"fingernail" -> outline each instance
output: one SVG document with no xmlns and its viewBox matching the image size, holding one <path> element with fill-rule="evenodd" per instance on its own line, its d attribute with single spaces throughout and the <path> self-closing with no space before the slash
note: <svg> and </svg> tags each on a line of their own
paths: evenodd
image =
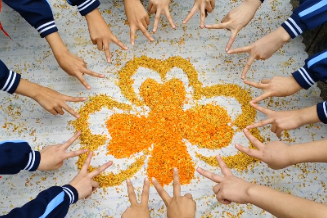
<svg viewBox="0 0 327 218">
<path fill-rule="evenodd" d="M 129 183 L 131 182 L 130 179 L 127 179 L 126 182 Z"/>
<path fill-rule="evenodd" d="M 153 176 L 152 178 L 152 182 L 156 182 L 156 180 Z"/>
<path fill-rule="evenodd" d="M 147 177 L 145 178 L 145 182 L 149 181 Z"/>
<path fill-rule="evenodd" d="M 85 101 L 86 99 L 87 98 L 83 98 L 81 99 Z"/>
<path fill-rule="evenodd" d="M 175 170 L 173 171 L 177 173 L 178 171 L 178 169 L 176 167 L 172 170 Z"/>
<path fill-rule="evenodd" d="M 222 157 L 218 154 L 217 157 L 220 158 Z"/>
<path fill-rule="evenodd" d="M 86 88 L 90 90 L 92 88 L 90 86 L 86 86 L 88 87 Z"/>
<path fill-rule="evenodd" d="M 80 118 L 80 115 L 76 115 L 76 118 Z"/>
<path fill-rule="evenodd" d="M 89 149 L 84 149 L 83 152 L 87 152 L 88 150 Z"/>
<path fill-rule="evenodd" d="M 198 167 L 197 170 L 198 171 L 202 171 L 202 168 Z"/>
</svg>

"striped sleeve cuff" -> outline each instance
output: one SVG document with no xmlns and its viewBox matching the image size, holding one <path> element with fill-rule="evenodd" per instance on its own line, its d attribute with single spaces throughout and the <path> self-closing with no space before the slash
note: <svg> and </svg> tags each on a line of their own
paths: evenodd
<svg viewBox="0 0 327 218">
<path fill-rule="evenodd" d="M 15 92 L 19 84 L 21 77 L 21 75 L 16 73 L 13 71 L 9 71 L 9 75 L 4 85 L 1 90 L 9 93 L 12 94 Z"/>
<path fill-rule="evenodd" d="M 87 0 L 82 3 L 78 5 L 77 6 L 79 11 L 82 16 L 85 16 L 86 15 L 98 7 L 100 4 L 99 0 Z"/>
<path fill-rule="evenodd" d="M 40 163 L 41 158 L 40 153 L 39 151 L 34 151 L 32 150 L 29 154 L 29 159 L 25 168 L 24 169 L 24 170 L 31 171 L 36 171 Z"/>
<path fill-rule="evenodd" d="M 303 31 L 305 31 L 307 29 L 305 25 L 303 24 L 302 23 L 299 16 L 295 14 L 291 14 L 293 15 L 287 19 L 282 25 L 283 28 L 288 32 L 292 39 L 303 33 Z"/>
<path fill-rule="evenodd" d="M 41 25 L 35 29 L 39 32 L 39 33 L 42 38 L 43 38 L 50 34 L 58 31 L 58 29 L 57 28 L 54 20 L 53 20 L 51 21 L 50 21 Z"/>
<path fill-rule="evenodd" d="M 78 200 L 78 193 L 77 191 L 73 186 L 69 185 L 64 185 L 62 188 L 66 195 L 69 199 L 70 204 L 73 204 L 77 202 Z"/>
<path fill-rule="evenodd" d="M 306 66 L 304 66 L 296 71 L 292 74 L 295 79 L 301 87 L 305 89 L 309 89 L 316 81 L 310 76 L 308 69 Z"/>
<path fill-rule="evenodd" d="M 317 105 L 317 113 L 320 120 L 322 122 L 325 124 L 327 124 L 327 110 L 326 101 L 324 102 L 322 102 Z"/>
</svg>

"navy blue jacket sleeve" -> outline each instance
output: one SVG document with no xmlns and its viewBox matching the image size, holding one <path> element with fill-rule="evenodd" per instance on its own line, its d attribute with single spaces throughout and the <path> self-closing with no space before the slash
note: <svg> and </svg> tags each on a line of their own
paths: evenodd
<svg viewBox="0 0 327 218">
<path fill-rule="evenodd" d="M 9 214 L 0 217 L 3 218 L 60 218 L 64 218 L 68 211 L 70 204 L 76 203 L 78 199 L 78 194 L 75 188 L 69 185 L 66 185 L 62 187 L 54 186 L 46 190 L 41 192 L 36 198 L 23 206 L 22 207 L 13 209 Z"/>
<path fill-rule="evenodd" d="M 18 74 L 14 72 L 9 70 L 5 64 L 0 60 L 0 89 L 9 93 L 12 94 L 15 92 L 19 84 L 21 76 Z"/>
<path fill-rule="evenodd" d="M 0 174 L 4 175 L 5 174 L 17 174 L 22 170 L 35 171 L 38 167 L 40 163 L 40 151 L 33 151 L 27 142 L 18 140 L 14 141 L 8 141 L 0 142 Z"/>
<path fill-rule="evenodd" d="M 3 0 L 6 4 L 16 11 L 32 26 L 38 31 L 42 38 L 54 32 L 57 32 L 58 30 L 55 24 L 52 11 L 50 6 L 47 0 Z"/>
<path fill-rule="evenodd" d="M 292 74 L 293 76 L 302 88 L 307 89 L 311 87 L 315 82 L 320 81 L 325 81 L 327 78 L 327 50 L 324 51 L 319 53 L 313 56 L 306 59 L 305 64 L 304 66 L 296 71 Z"/>
<path fill-rule="evenodd" d="M 325 124 L 327 124 L 327 108 L 326 101 L 324 102 L 322 102 L 317 105 L 317 111 L 318 117 L 322 123 L 323 122 Z"/>
<path fill-rule="evenodd" d="M 326 22 L 327 22 L 327 1 L 325 0 L 304 0 L 306 1 L 301 1 L 301 5 L 296 9 L 295 9 L 293 13 L 282 25 L 283 28 L 288 32 L 292 39 L 299 35 L 303 33 L 304 31 L 313 29 L 321 25 Z"/>
<path fill-rule="evenodd" d="M 86 15 L 98 7 L 100 4 L 99 0 L 67 0 L 67 1 L 70 5 L 77 6 L 78 9 L 81 15 L 84 16 Z"/>
</svg>

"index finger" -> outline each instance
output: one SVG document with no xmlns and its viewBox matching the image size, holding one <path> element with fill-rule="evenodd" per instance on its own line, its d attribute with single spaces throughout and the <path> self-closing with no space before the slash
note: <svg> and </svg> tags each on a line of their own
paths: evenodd
<svg viewBox="0 0 327 218">
<path fill-rule="evenodd" d="M 62 146 L 66 151 L 70 145 L 76 141 L 79 137 L 81 133 L 80 131 L 78 132 L 72 137 L 65 142 Z"/>
<path fill-rule="evenodd" d="M 64 96 L 63 100 L 65 101 L 72 102 L 81 102 L 86 100 L 86 98 L 84 97 L 78 97 Z"/>
<path fill-rule="evenodd" d="M 84 69 L 82 73 L 88 74 L 88 75 L 100 78 L 104 78 L 105 76 L 101 74 L 96 73 L 87 69 Z"/>
<path fill-rule="evenodd" d="M 127 185 L 127 190 L 129 199 L 132 205 L 137 204 L 138 204 L 135 192 L 134 191 L 133 185 L 132 184 L 130 180 L 131 179 L 127 179 L 126 181 Z"/>
<path fill-rule="evenodd" d="M 217 183 L 218 183 L 222 182 L 223 178 L 223 177 L 220 176 L 210 172 L 199 167 L 196 169 L 198 173 L 207 178 Z"/>
<path fill-rule="evenodd" d="M 259 82 L 254 82 L 247 80 L 242 81 L 246 84 L 256 88 L 263 89 L 268 86 L 267 84 L 257 83 Z"/>
<path fill-rule="evenodd" d="M 183 24 L 186 24 L 198 10 L 196 6 L 194 6 L 189 13 L 183 22 Z"/>
<path fill-rule="evenodd" d="M 88 168 L 89 168 L 93 153 L 94 152 L 90 151 L 81 169 L 81 170 L 83 173 L 87 173 L 88 172 Z"/>
<path fill-rule="evenodd" d="M 248 140 L 259 150 L 261 150 L 262 149 L 264 145 L 255 137 L 246 129 L 243 130 L 243 131 Z"/>
<path fill-rule="evenodd" d="M 161 14 L 161 9 L 158 9 L 155 16 L 153 29 L 153 33 L 155 33 L 156 32 L 158 27 Z"/>
<path fill-rule="evenodd" d="M 111 57 L 109 47 L 109 43 L 108 42 L 104 42 L 104 49 L 107 61 L 109 64 L 111 61 Z"/>
<path fill-rule="evenodd" d="M 176 29 L 176 27 L 173 20 L 169 11 L 169 9 L 167 9 L 163 12 L 165 12 L 165 16 L 166 16 L 168 21 L 173 29 Z"/>
<path fill-rule="evenodd" d="M 255 109 L 268 116 L 272 111 L 266 108 L 262 107 L 257 104 L 251 103 L 250 101 L 250 105 L 255 108 Z"/>
<path fill-rule="evenodd" d="M 173 195 L 176 196 L 181 196 L 181 187 L 179 178 L 178 169 L 176 168 L 174 168 L 173 173 Z"/>
<path fill-rule="evenodd" d="M 76 74 L 76 77 L 85 87 L 86 88 L 89 90 L 91 89 L 91 87 L 84 78 L 82 74 L 78 74 L 77 76 Z"/>
<path fill-rule="evenodd" d="M 168 194 L 158 182 L 155 178 L 152 178 L 152 182 L 155 188 L 159 195 L 163 200 L 166 206 L 167 206 L 171 198 Z"/>
<path fill-rule="evenodd" d="M 143 25 L 142 26 L 141 24 L 140 29 L 142 32 L 146 37 L 146 38 L 152 42 L 154 40 Z"/>
<path fill-rule="evenodd" d="M 263 120 L 256 123 L 250 125 L 245 128 L 250 129 L 251 129 L 259 127 L 262 127 L 266 125 L 270 124 L 274 122 L 274 119 L 272 118 L 268 118 L 270 119 Z"/>
<path fill-rule="evenodd" d="M 220 155 L 216 155 L 218 156 L 216 157 L 219 165 L 221 169 L 224 176 L 228 176 L 233 175 L 232 173 L 223 160 Z"/>
<path fill-rule="evenodd" d="M 110 162 L 106 163 L 100 167 L 90 173 L 89 174 L 90 177 L 92 178 L 100 174 L 113 164 L 113 163 L 112 161 L 108 161 Z"/>
<path fill-rule="evenodd" d="M 145 177 L 143 189 L 141 197 L 141 204 L 146 205 L 148 205 L 149 195 L 150 183 L 147 177 L 146 179 Z"/>
<path fill-rule="evenodd" d="M 246 64 L 242 73 L 242 74 L 241 78 L 244 79 L 245 79 L 245 77 L 247 73 L 255 59 L 255 57 L 251 55 L 250 56 Z"/>
<path fill-rule="evenodd" d="M 69 113 L 76 118 L 80 118 L 80 115 L 67 105 L 64 103 L 63 102 L 60 106 L 63 108 Z"/>
<path fill-rule="evenodd" d="M 134 27 L 130 27 L 130 35 L 131 43 L 134 47 L 135 41 L 135 35 L 136 29 Z"/>
<path fill-rule="evenodd" d="M 232 54 L 241 53 L 249 52 L 251 50 L 251 46 L 247 46 L 243 47 L 234 49 L 228 51 L 228 54 Z"/>
<path fill-rule="evenodd" d="M 205 11 L 205 5 L 203 4 L 201 5 L 200 20 L 200 28 L 204 29 L 202 28 L 204 28 L 205 18 L 206 17 L 205 14 L 206 16 Z"/>
<path fill-rule="evenodd" d="M 208 29 L 226 29 L 224 28 L 228 29 L 228 25 L 230 24 L 227 23 L 221 23 L 217 24 L 206 25 L 204 26 Z"/>
</svg>

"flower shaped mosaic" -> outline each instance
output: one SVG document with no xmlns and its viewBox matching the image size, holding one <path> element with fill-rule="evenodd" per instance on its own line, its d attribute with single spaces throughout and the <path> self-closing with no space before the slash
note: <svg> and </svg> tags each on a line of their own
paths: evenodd
<svg viewBox="0 0 327 218">
<path fill-rule="evenodd" d="M 105 95 L 93 96 L 79 111 L 81 118 L 72 122 L 76 130 L 82 132 L 80 136 L 82 147 L 94 151 L 107 142 L 107 136 L 92 134 L 88 126 L 89 115 L 99 111 L 105 107 L 111 110 L 115 108 L 122 109 L 125 113 L 114 113 L 106 122 L 107 128 L 112 138 L 107 147 L 108 153 L 116 158 L 128 158 L 142 151 L 144 155 L 139 158 L 125 170 L 118 173 L 101 174 L 96 179 L 102 187 L 119 185 L 125 180 L 133 176 L 144 165 L 147 154 L 149 158 L 147 172 L 149 178 L 155 177 L 163 186 L 172 182 L 171 171 L 176 166 L 179 170 L 181 184 L 189 184 L 194 177 L 195 165 L 182 139 L 188 140 L 193 146 L 215 150 L 229 145 L 235 133 L 232 126 L 236 126 L 238 131 L 254 121 L 257 112 L 248 103 L 251 99 L 249 92 L 234 84 L 208 86 L 204 88 L 198 78 L 197 73 L 192 64 L 188 61 L 180 57 L 172 57 L 163 61 L 143 56 L 128 62 L 124 68 L 118 72 L 119 78 L 119 86 L 124 96 L 133 104 L 137 106 L 146 106 L 151 109 L 147 116 L 130 113 L 132 107 L 128 104 L 120 103 Z M 165 82 L 165 77 L 168 71 L 175 67 L 181 68 L 187 74 L 190 84 L 194 89 L 193 99 L 197 100 L 203 97 L 209 98 L 217 96 L 233 97 L 238 100 L 242 108 L 242 113 L 233 122 L 225 109 L 219 106 L 210 104 L 200 106 L 196 105 L 190 109 L 184 111 L 183 106 L 186 100 L 186 90 L 181 80 L 173 79 Z M 165 84 L 160 84 L 152 79 L 148 79 L 140 86 L 140 95 L 144 100 L 139 99 L 134 90 L 132 77 L 140 66 L 157 71 Z M 232 168 L 244 169 L 257 160 L 239 152 L 235 156 L 223 157 L 227 165 Z M 196 157 L 212 166 L 218 166 L 214 157 L 206 157 L 198 153 Z M 86 153 L 79 157 L 77 165 L 81 167 L 86 158 Z M 251 133 L 263 141 L 258 130 L 254 129 Z M 90 171 L 95 170 L 91 166 Z"/>
</svg>

